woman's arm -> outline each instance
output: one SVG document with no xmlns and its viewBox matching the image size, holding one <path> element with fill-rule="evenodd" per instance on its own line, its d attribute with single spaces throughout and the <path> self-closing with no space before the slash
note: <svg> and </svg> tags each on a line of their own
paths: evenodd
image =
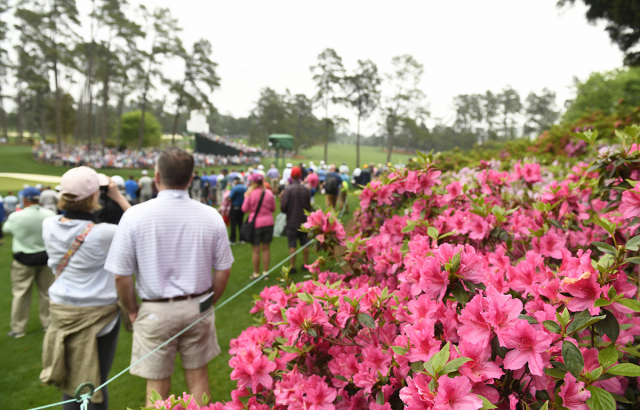
<svg viewBox="0 0 640 410">
<path fill-rule="evenodd" d="M 244 201 L 241 208 L 242 212 L 246 213 L 249 212 L 253 211 L 253 205 L 252 196 L 248 196 L 250 197 L 245 197 Z"/>
</svg>

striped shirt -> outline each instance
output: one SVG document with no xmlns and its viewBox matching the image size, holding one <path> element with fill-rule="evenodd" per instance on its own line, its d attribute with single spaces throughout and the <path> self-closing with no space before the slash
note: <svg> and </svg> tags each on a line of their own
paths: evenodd
<svg viewBox="0 0 640 410">
<path fill-rule="evenodd" d="M 219 270 L 229 269 L 234 261 L 228 240 L 226 227 L 221 216 L 215 209 L 190 199 L 186 190 L 164 190 L 159 193 L 157 198 L 135 206 L 125 212 L 118 226 L 104 268 L 115 275 L 127 276 L 136 273 L 136 290 L 141 299 L 154 300 L 203 293 L 212 288 L 212 269 Z"/>
</svg>

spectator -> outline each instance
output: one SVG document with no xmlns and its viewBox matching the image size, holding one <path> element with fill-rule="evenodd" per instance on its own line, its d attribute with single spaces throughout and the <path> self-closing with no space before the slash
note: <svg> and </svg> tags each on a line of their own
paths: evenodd
<svg viewBox="0 0 640 410">
<path fill-rule="evenodd" d="M 226 189 L 229 182 L 228 176 L 228 170 L 223 168 L 220 174 L 217 179 L 217 202 L 220 206 L 221 205 L 223 201 L 223 195 Z"/>
<path fill-rule="evenodd" d="M 129 200 L 130 203 L 135 204 L 137 203 L 138 193 L 138 185 L 134 179 L 133 175 L 130 175 L 128 180 L 126 181 L 125 185 L 125 189 L 127 194 L 130 199 Z"/>
<path fill-rule="evenodd" d="M 325 191 L 325 199 L 327 208 L 336 208 L 337 202 L 337 196 L 339 195 L 342 184 L 342 179 L 340 175 L 336 171 L 336 167 L 333 163 L 329 169 L 329 173 L 327 174 L 324 187 Z"/>
<path fill-rule="evenodd" d="M 287 215 L 287 222 L 286 226 L 289 250 L 291 256 L 296 250 L 296 244 L 299 240 L 300 246 L 304 246 L 308 240 L 306 232 L 300 232 L 301 225 L 306 222 L 307 218 L 305 211 L 311 211 L 310 196 L 310 192 L 300 181 L 302 174 L 300 168 L 294 167 L 291 172 L 292 183 L 286 188 L 282 195 L 280 205 L 281 211 Z M 308 265 L 308 259 L 309 251 L 306 247 L 303 251 L 303 270 L 306 270 L 306 265 Z M 297 274 L 295 263 L 296 256 L 291 257 L 291 267 L 290 274 Z"/>
<path fill-rule="evenodd" d="M 204 393 L 210 396 L 207 363 L 220 353 L 215 327 L 215 316 L 212 305 L 224 294 L 233 260 L 223 219 L 215 209 L 191 200 L 186 190 L 193 175 L 194 158 L 182 149 L 171 147 L 162 151 L 157 161 L 154 180 L 159 191 L 158 198 L 134 207 L 125 213 L 116 233 L 104 268 L 114 274 L 120 299 L 125 306 L 133 323 L 132 362 L 136 361 L 196 320 L 202 320 L 171 343 L 161 349 L 150 359 L 132 367 L 131 374 L 146 378 L 146 407 L 153 406 L 149 399 L 153 389 L 164 399 L 168 399 L 171 377 L 174 369 L 176 353 L 180 352 L 187 386 L 195 401 L 201 406 Z M 136 291 L 143 303 L 139 306 L 136 300 Z M 134 272 L 136 276 L 135 288 L 133 277 Z"/>
<path fill-rule="evenodd" d="M 230 173 L 228 177 L 231 182 L 236 178 L 243 178 L 241 174 L 241 173 L 236 172 L 236 170 L 232 168 Z"/>
<path fill-rule="evenodd" d="M 307 187 L 310 191 L 311 201 L 312 205 L 314 202 L 314 198 L 319 184 L 319 180 L 318 176 L 311 167 L 310 169 L 309 167 L 308 175 L 305 181 Z"/>
<path fill-rule="evenodd" d="M 243 223 L 244 214 L 242 210 L 242 206 L 244 201 L 244 195 L 246 191 L 246 187 L 242 182 L 242 178 L 238 177 L 233 180 L 233 188 L 232 188 L 229 196 L 231 201 L 231 208 L 229 213 L 230 223 L 230 236 L 231 246 L 236 244 L 236 237 L 237 231 L 239 237 L 239 231 Z"/>
<path fill-rule="evenodd" d="M 4 233 L 13 234 L 12 250 L 14 259 L 11 268 L 12 292 L 13 297 L 11 311 L 11 330 L 8 334 L 9 337 L 19 338 L 25 336 L 31 305 L 31 294 L 34 281 L 37 285 L 39 296 L 39 316 L 42 327 L 46 329 L 49 325 L 49 297 L 47 291 L 55 279 L 47 264 L 47 255 L 42 235 L 42 223 L 45 218 L 56 215 L 55 213 L 40 206 L 39 201 L 40 191 L 33 187 L 22 190 L 24 205 L 24 209 L 20 212 L 13 212 L 8 218 L 2 229 Z"/>
<path fill-rule="evenodd" d="M 47 189 L 42 191 L 40 195 L 40 204 L 43 208 L 48 209 L 52 211 L 57 214 L 58 210 L 57 206 L 58 198 L 56 191 L 52 190 L 50 186 L 48 186 Z"/>
<path fill-rule="evenodd" d="M 340 191 L 338 197 L 337 205 L 338 209 L 342 209 L 344 205 L 345 213 L 348 209 L 348 203 L 347 198 L 349 187 L 350 178 L 348 173 L 340 173 L 341 181 Z"/>
<path fill-rule="evenodd" d="M 255 172 L 251 178 L 251 184 L 244 195 L 245 198 L 242 207 L 242 213 L 249 213 L 247 221 L 255 221 L 255 228 L 252 246 L 252 259 L 254 270 L 251 278 L 256 280 L 260 275 L 260 251 L 262 251 L 263 273 L 268 270 L 270 261 L 270 244 L 273 240 L 274 222 L 273 213 L 275 210 L 275 198 L 272 192 L 264 186 L 264 178 L 262 174 Z M 257 209 L 263 195 L 265 195 L 256 216 Z"/>
<path fill-rule="evenodd" d="M 201 180 L 202 195 L 201 202 L 208 204 L 208 200 L 210 192 L 210 182 L 209 177 L 207 174 L 206 170 L 204 170 L 202 175 Z"/>
<path fill-rule="evenodd" d="M 99 202 L 100 208 L 94 212 L 97 219 L 100 223 L 107 223 L 117 225 L 125 211 L 131 206 L 130 204 L 116 182 L 117 176 L 110 178 L 103 174 L 98 174 L 100 189 L 100 195 Z"/>
<path fill-rule="evenodd" d="M 60 207 L 66 214 L 47 218 L 43 223 L 42 234 L 48 256 L 48 265 L 56 275 L 56 280 L 49 289 L 51 321 L 43 342 L 43 369 L 40 377 L 43 382 L 54 385 L 63 391 L 62 401 L 73 399 L 75 390 L 80 383 L 91 382 L 97 386 L 107 381 L 115 354 L 120 325 L 117 303 L 117 294 L 113 275 L 103 267 L 116 230 L 116 225 L 99 222 L 93 213 L 99 208 L 100 182 L 108 184 L 108 194 L 117 202 L 126 202 L 114 183 L 104 176 L 87 167 L 79 167 L 67 171 L 61 179 L 62 195 Z M 93 396 L 90 408 L 107 410 L 109 406 L 107 386 Z M 62 405 L 63 410 L 80 410 L 81 404 L 75 401 Z"/>
<path fill-rule="evenodd" d="M 140 192 L 140 203 L 142 203 L 152 199 L 152 185 L 153 181 L 151 177 L 148 176 L 148 171 L 143 169 L 142 173 L 142 177 L 139 179 L 138 184 Z"/>
<path fill-rule="evenodd" d="M 214 172 L 212 171 L 209 177 L 209 198 L 207 203 L 210 205 L 217 206 L 217 195 L 218 179 Z"/>
<path fill-rule="evenodd" d="M 13 194 L 13 191 L 9 191 L 7 196 L 4 197 L 4 209 L 6 213 L 6 218 L 8 218 L 12 213 L 16 211 L 18 203 L 19 202 L 18 197 Z"/>
<path fill-rule="evenodd" d="M 291 177 L 292 164 L 287 162 L 286 167 L 283 171 L 282 176 L 282 181 L 281 179 L 280 184 L 283 188 L 282 189 L 288 185 Z"/>
<path fill-rule="evenodd" d="M 361 186 L 360 185 L 361 177 L 362 170 L 358 167 L 356 167 L 353 172 L 352 177 L 353 184 L 357 187 Z"/>
<path fill-rule="evenodd" d="M 266 173 L 266 175 L 271 186 L 274 194 L 277 195 L 279 191 L 279 184 L 280 174 L 277 168 L 276 167 L 275 163 L 270 164 L 270 168 Z"/>
<path fill-rule="evenodd" d="M 307 168 L 306 168 L 305 164 L 301 163 L 300 162 L 299 167 L 301 170 L 302 174 L 301 181 L 304 181 L 306 178 L 308 174 Z"/>
<path fill-rule="evenodd" d="M 346 162 L 343 162 L 341 166 L 339 168 L 339 172 L 340 174 L 344 174 L 348 175 L 349 173 L 349 168 L 346 164 Z"/>
<path fill-rule="evenodd" d="M 191 193 L 191 198 L 199 202 L 201 202 L 202 196 L 202 180 L 198 173 L 198 171 L 195 171 L 193 177 L 192 177 L 190 193 Z"/>
<path fill-rule="evenodd" d="M 24 184 L 22 190 L 19 191 L 17 195 L 20 209 L 24 209 L 24 203 L 23 198 L 24 194 L 24 190 L 31 187 L 27 184 Z"/>
<path fill-rule="evenodd" d="M 363 167 L 360 177 L 359 181 L 359 185 L 365 186 L 366 187 L 371 180 L 371 170 L 368 164 L 364 164 Z"/>
<path fill-rule="evenodd" d="M 319 180 L 319 183 L 320 189 L 324 190 L 324 186 L 326 179 L 327 173 L 326 166 L 322 160 L 321 164 L 317 172 Z M 326 192 L 321 192 L 324 193 Z"/>
<path fill-rule="evenodd" d="M 4 223 L 5 219 L 5 212 L 2 195 L 1 197 L 0 195 L 0 246 L 4 246 L 4 240 L 2 230 L 2 224 Z"/>
</svg>

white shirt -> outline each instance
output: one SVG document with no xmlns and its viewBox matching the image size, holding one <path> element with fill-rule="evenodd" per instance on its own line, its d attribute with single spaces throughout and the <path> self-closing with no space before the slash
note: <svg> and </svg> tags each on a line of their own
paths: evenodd
<svg viewBox="0 0 640 410">
<path fill-rule="evenodd" d="M 51 190 L 44 190 L 40 195 L 39 201 L 40 205 L 47 209 L 49 209 L 57 213 L 57 204 L 58 200 L 56 191 Z"/>
<path fill-rule="evenodd" d="M 103 268 L 117 225 L 102 223 L 94 226 L 59 277 L 49 288 L 49 295 L 52 303 L 77 306 L 105 306 L 117 302 L 117 297 L 114 276 Z M 48 265 L 54 273 L 64 256 L 70 248 L 77 236 L 81 234 L 90 221 L 80 220 L 60 221 L 62 216 L 58 215 L 46 218 L 43 222 L 42 234 L 48 256 Z"/>
<path fill-rule="evenodd" d="M 342 174 L 348 174 L 349 172 L 349 168 L 348 166 L 343 164 L 344 165 L 340 165 L 339 169 L 339 173 Z"/>
<path fill-rule="evenodd" d="M 153 180 L 148 176 L 143 176 L 139 179 L 138 184 L 140 188 L 141 192 L 141 193 L 150 194 L 152 193 L 152 184 Z"/>
<path fill-rule="evenodd" d="M 213 208 L 191 199 L 185 190 L 164 190 L 159 193 L 157 198 L 132 207 L 122 216 L 104 268 L 116 275 L 127 276 L 136 273 L 136 290 L 141 299 L 154 300 L 204 293 L 212 288 L 212 269 L 219 270 L 229 269 L 234 261 L 227 235 L 227 230 L 223 220 L 218 211 Z"/>
<path fill-rule="evenodd" d="M 291 176 L 292 168 L 286 168 L 283 170 L 281 184 L 285 185 L 288 184 L 288 180 L 289 180 Z"/>
</svg>

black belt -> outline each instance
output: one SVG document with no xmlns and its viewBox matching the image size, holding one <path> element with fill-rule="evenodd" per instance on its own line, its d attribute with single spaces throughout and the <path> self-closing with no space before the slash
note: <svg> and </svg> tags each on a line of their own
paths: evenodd
<svg viewBox="0 0 640 410">
<path fill-rule="evenodd" d="M 155 300 L 148 300 L 142 299 L 142 302 L 172 302 L 186 300 L 198 297 L 206 294 L 210 292 L 210 290 L 207 290 L 207 291 L 197 294 L 188 295 L 172 297 L 172 298 L 159 299 Z"/>
</svg>

